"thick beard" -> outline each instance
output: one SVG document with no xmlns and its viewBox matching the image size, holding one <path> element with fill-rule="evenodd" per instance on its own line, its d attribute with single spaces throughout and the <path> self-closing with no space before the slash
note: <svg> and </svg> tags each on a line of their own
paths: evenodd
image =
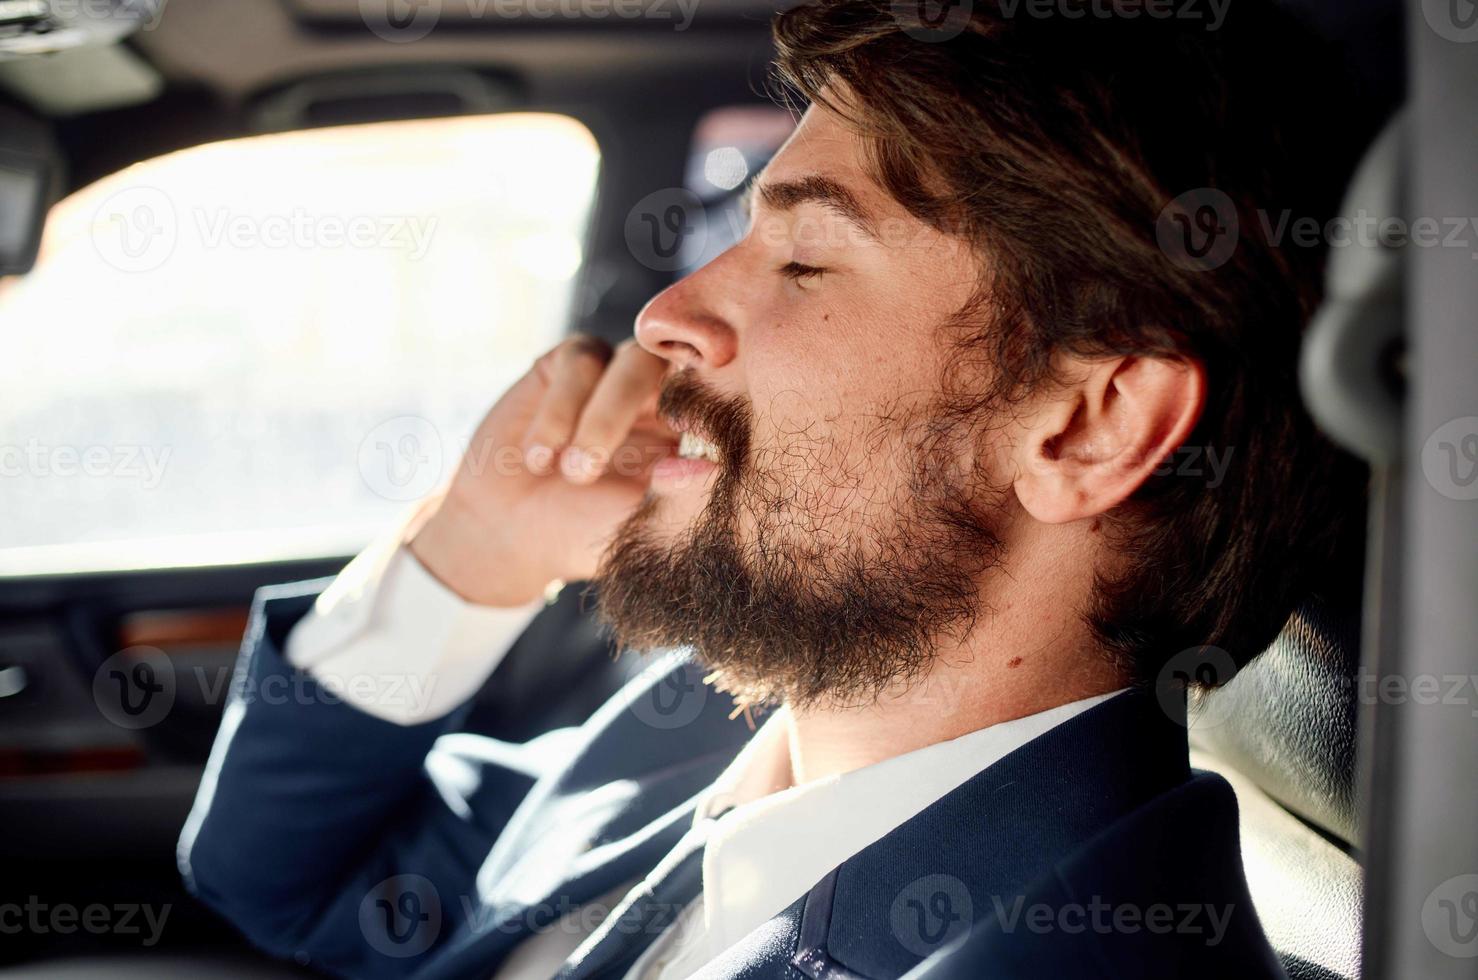
<svg viewBox="0 0 1478 980">
<path fill-rule="evenodd" d="M 745 402 L 719 398 L 682 373 L 663 389 L 661 411 L 692 424 L 721 449 L 722 467 L 703 512 L 677 541 L 662 542 L 652 528 L 662 500 L 651 495 L 617 532 L 596 581 L 600 614 L 620 645 L 640 649 L 688 646 L 714 673 L 715 684 L 744 704 L 865 705 L 926 675 L 944 640 L 964 638 L 980 609 L 979 579 L 1001 559 L 989 493 L 973 473 L 956 472 L 958 426 L 941 422 L 951 414 L 939 407 L 903 418 L 881 418 L 866 445 L 890 445 L 906 480 L 884 507 L 871 507 L 872 519 L 817 506 L 815 494 L 785 462 L 819 457 L 791 446 L 750 454 L 751 417 Z M 838 480 L 837 473 L 811 472 L 814 481 Z"/>
</svg>

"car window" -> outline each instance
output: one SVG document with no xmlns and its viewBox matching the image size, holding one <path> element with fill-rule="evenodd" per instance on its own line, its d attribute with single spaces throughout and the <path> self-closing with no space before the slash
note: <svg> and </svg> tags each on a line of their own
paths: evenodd
<svg viewBox="0 0 1478 980">
<path fill-rule="evenodd" d="M 707 263 L 741 239 L 749 223 L 740 204 L 740 193 L 763 168 L 794 129 L 798 118 L 786 109 L 773 105 L 725 106 L 708 112 L 696 124 L 685 173 L 685 189 L 692 194 L 702 212 L 701 233 L 684 236 L 678 257 L 680 274 L 686 275 Z"/>
<path fill-rule="evenodd" d="M 0 282 L 0 323 L 9 356 L 0 364 L 0 575 L 202 564 L 350 553 L 441 480 L 483 411 L 566 327 L 598 170 L 599 151 L 588 131 L 570 118 L 544 114 L 509 114 L 354 126 L 257 137 L 198 147 L 137 165 L 77 192 L 52 209 L 37 267 L 24 278 Z"/>
</svg>

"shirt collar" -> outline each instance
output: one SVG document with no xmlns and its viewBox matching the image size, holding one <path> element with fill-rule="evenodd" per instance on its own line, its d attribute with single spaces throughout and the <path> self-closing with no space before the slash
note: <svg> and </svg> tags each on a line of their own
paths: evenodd
<svg viewBox="0 0 1478 980">
<path fill-rule="evenodd" d="M 703 863 L 703 899 L 707 957 L 713 957 L 795 901 L 837 866 L 1006 755 L 1058 725 L 1117 694 L 1121 689 L 994 725 L 852 771 L 794 786 L 789 753 L 787 710 L 775 711 L 730 765 L 699 799 L 694 824 L 711 821 Z"/>
</svg>

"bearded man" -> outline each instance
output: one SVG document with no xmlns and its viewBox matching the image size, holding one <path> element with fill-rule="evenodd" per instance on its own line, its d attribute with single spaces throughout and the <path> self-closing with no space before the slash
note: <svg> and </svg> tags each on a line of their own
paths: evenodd
<svg viewBox="0 0 1478 980">
<path fill-rule="evenodd" d="M 1190 650 L 1245 664 L 1272 640 L 1358 511 L 1360 476 L 1316 434 L 1298 401 L 1295 369 L 1302 327 L 1317 301 L 1322 253 L 1258 236 L 1257 213 L 1332 214 L 1355 140 L 1327 112 L 1331 84 L 1304 37 L 1269 6 L 1246 0 L 1218 26 L 1112 16 L 1013 16 L 992 3 L 952 8 L 956 31 L 939 32 L 869 0 L 819 0 L 776 19 L 779 77 L 808 105 L 796 131 L 748 190 L 751 228 L 735 246 L 651 300 L 620 347 L 576 336 L 548 353 L 491 408 L 450 487 L 333 581 L 269 590 L 259 598 L 230 706 L 180 852 L 188 884 L 267 950 L 341 975 L 493 978 L 890 978 L 902 976 L 1281 976 L 1243 881 L 1231 788 L 1188 765 L 1181 676 Z M 456 730 L 457 719 L 554 582 L 588 579 L 615 638 L 658 659 L 583 725 L 514 746 Z M 1190 448 L 1227 463 L 1214 482 L 1174 464 Z M 1229 250 L 1188 233 L 1239 218 L 1244 232 Z M 318 697 L 268 698 L 304 679 Z"/>
</svg>

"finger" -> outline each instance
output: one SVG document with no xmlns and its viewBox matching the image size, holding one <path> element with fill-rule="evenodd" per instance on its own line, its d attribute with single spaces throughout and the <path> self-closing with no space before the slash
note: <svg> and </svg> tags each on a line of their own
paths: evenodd
<svg viewBox="0 0 1478 980">
<path fill-rule="evenodd" d="M 523 448 L 527 465 L 536 475 L 551 472 L 559 452 L 571 439 L 584 405 L 594 391 L 611 356 L 609 345 L 597 338 L 579 335 L 563 342 L 542 359 L 542 371 L 547 377 L 548 386 L 523 439 Z"/>
<path fill-rule="evenodd" d="M 637 480 L 644 488 L 650 480 L 651 471 L 659 461 L 677 454 L 678 441 L 664 434 L 638 429 L 633 430 L 611 453 L 599 479 L 617 478 Z"/>
<path fill-rule="evenodd" d="M 645 350 L 630 338 L 618 347 L 609 365 L 583 409 L 568 448 L 562 454 L 560 464 L 562 473 L 573 482 L 588 483 L 600 477 L 611 463 L 614 454 L 625 442 L 639 419 L 650 413 L 669 363 Z"/>
</svg>

